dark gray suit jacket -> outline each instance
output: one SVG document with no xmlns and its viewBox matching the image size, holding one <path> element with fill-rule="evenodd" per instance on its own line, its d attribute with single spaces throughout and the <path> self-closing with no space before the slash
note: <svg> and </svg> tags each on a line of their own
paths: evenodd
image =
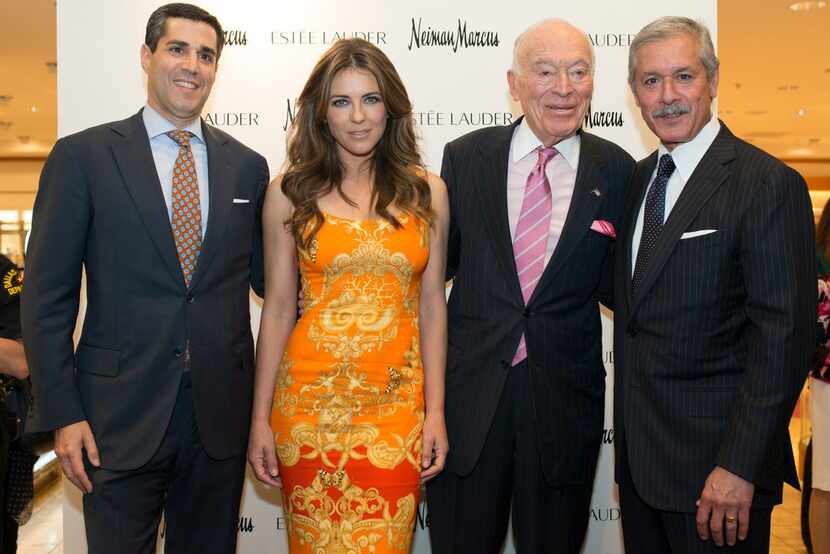
<svg viewBox="0 0 830 554">
<path fill-rule="evenodd" d="M 445 409 L 450 445 L 448 469 L 462 475 L 470 473 L 479 457 L 522 333 L 526 334 L 528 358 L 535 395 L 531 399 L 536 417 L 543 470 L 552 486 L 592 482 L 603 428 L 605 373 L 603 365 L 599 301 L 610 306 L 613 301 L 612 271 L 615 240 L 589 228 L 595 220 L 607 220 L 617 227 L 621 216 L 626 186 L 634 167 L 634 160 L 618 146 L 588 133 L 582 133 L 580 157 L 573 196 L 561 238 L 527 306 L 522 297 L 513 254 L 507 214 L 507 180 L 509 148 L 517 122 L 511 126 L 487 128 L 470 133 L 446 145 L 441 174 L 448 186 L 451 215 L 448 255 L 448 277 L 455 278 L 448 304 L 448 350 Z"/>
<path fill-rule="evenodd" d="M 99 126 L 59 139 L 44 166 L 36 199 L 26 265 L 26 284 L 22 307 L 23 336 L 36 400 L 29 429 L 43 432 L 85 419 L 90 423 L 105 469 L 128 470 L 145 464 L 159 446 L 172 412 L 184 367 L 184 344 L 191 343 L 194 408 L 202 442 L 209 456 L 220 459 L 243 453 L 247 442 L 253 382 L 253 341 L 250 328 L 249 283 L 261 294 L 263 281 L 259 206 L 269 176 L 266 160 L 221 131 L 202 123 L 208 154 L 210 201 L 207 231 L 191 285 L 185 288 L 168 216 L 141 112 L 125 120 Z M 82 267 L 86 275 L 86 312 L 77 352 L 73 347 L 73 332 L 78 314 Z"/>
<path fill-rule="evenodd" d="M 631 291 L 631 243 L 635 220 L 657 160 L 656 152 L 638 164 L 632 184 L 618 243 L 615 325 L 615 434 L 617 450 L 626 449 L 633 481 L 641 497 L 656 509 L 693 513 L 707 475 L 718 465 L 756 484 L 755 506 L 770 506 L 780 500 L 782 480 L 798 486 L 788 432 L 788 421 L 805 378 L 815 343 L 816 293 L 813 214 L 803 178 L 781 162 L 734 136 L 723 124 L 720 132 L 685 186 L 665 224 L 636 294 Z M 718 232 L 681 240 L 682 233 L 710 229 Z"/>
</svg>

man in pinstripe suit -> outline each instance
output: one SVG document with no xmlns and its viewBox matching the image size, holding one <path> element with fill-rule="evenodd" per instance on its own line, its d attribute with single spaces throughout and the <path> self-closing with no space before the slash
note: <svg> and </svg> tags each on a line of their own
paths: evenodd
<svg viewBox="0 0 830 554">
<path fill-rule="evenodd" d="M 521 105 L 525 116 L 511 126 L 485 128 L 472 132 L 446 145 L 441 172 L 450 193 L 451 221 L 448 254 L 448 275 L 454 282 L 448 305 L 448 346 L 445 405 L 450 449 L 446 469 L 427 485 L 432 553 L 496 554 L 502 550 L 510 512 L 519 554 L 578 553 L 588 524 L 590 498 L 603 425 L 605 375 L 603 366 L 599 301 L 611 305 L 614 238 L 634 160 L 618 146 L 580 130 L 593 92 L 593 54 L 585 33 L 558 19 L 535 24 L 516 40 L 513 67 L 507 74 L 512 95 Z M 539 191 L 546 187 L 550 197 L 547 209 L 529 199 Z M 536 227 L 523 227 L 537 207 L 545 216 Z M 535 229 L 539 230 L 531 248 L 516 246 Z M 539 247 L 532 257 L 525 253 Z"/>
<path fill-rule="evenodd" d="M 629 61 L 629 83 L 647 125 L 661 139 L 658 151 L 637 164 L 626 204 L 616 260 L 615 363 L 615 416 L 617 467 L 625 548 L 630 553 L 688 553 L 721 552 L 725 543 L 729 552 L 768 552 L 771 509 L 781 501 L 783 481 L 798 487 L 787 425 L 805 377 L 813 344 L 816 303 L 814 233 L 810 201 L 803 178 L 779 161 L 734 136 L 710 111 L 718 82 L 718 63 L 707 28 L 687 18 L 666 17 L 647 25 L 632 42 Z"/>
</svg>

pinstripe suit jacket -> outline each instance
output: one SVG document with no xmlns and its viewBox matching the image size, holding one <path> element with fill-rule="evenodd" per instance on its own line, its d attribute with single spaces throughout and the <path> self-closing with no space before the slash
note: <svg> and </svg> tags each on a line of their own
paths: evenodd
<svg viewBox="0 0 830 554">
<path fill-rule="evenodd" d="M 755 507 L 780 502 L 782 480 L 798 487 L 788 432 L 788 422 L 807 371 L 813 346 L 816 303 L 814 233 L 811 206 L 805 183 L 799 174 L 766 153 L 737 138 L 722 124 L 721 131 L 691 176 L 664 225 L 637 292 L 631 290 L 631 243 L 635 221 L 657 160 L 656 153 L 638 163 L 626 203 L 616 263 L 615 362 L 615 434 L 618 450 L 626 447 L 634 484 L 641 497 L 656 509 L 692 513 L 706 478 L 716 464 L 756 484 Z M 716 228 L 716 232 L 682 240 L 684 232 Z"/>
<path fill-rule="evenodd" d="M 612 277 L 614 240 L 589 229 L 594 220 L 603 219 L 617 226 L 634 160 L 617 145 L 584 132 L 573 196 L 561 238 L 528 304 L 524 304 L 516 271 L 507 215 L 507 177 L 509 150 L 515 125 L 477 130 L 446 145 L 441 172 L 449 190 L 451 217 L 447 277 L 455 278 L 448 305 L 448 354 L 446 380 L 446 418 L 450 443 L 448 469 L 465 476 L 477 462 L 522 332 L 526 334 L 530 370 L 535 395 L 527 400 L 534 404 L 544 473 L 552 485 L 589 482 L 593 479 L 603 423 L 605 374 L 602 362 L 601 327 L 598 300 L 610 306 L 613 294 Z"/>
</svg>

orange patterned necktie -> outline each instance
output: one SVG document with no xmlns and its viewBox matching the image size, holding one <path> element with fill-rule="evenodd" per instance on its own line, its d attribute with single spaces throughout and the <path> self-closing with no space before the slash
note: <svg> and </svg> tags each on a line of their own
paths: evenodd
<svg viewBox="0 0 830 554">
<path fill-rule="evenodd" d="M 197 261 L 202 244 L 202 220 L 198 182 L 195 165 L 190 143 L 191 133 L 183 129 L 166 133 L 179 145 L 179 150 L 174 166 L 172 178 L 172 214 L 171 223 L 179 259 L 186 285 L 189 286 L 196 267 Z"/>
</svg>

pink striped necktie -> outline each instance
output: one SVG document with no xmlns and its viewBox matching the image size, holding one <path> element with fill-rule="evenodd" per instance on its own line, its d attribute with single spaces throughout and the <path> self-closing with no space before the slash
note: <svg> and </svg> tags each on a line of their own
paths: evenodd
<svg viewBox="0 0 830 554">
<path fill-rule="evenodd" d="M 537 163 L 527 180 L 523 203 L 514 235 L 513 248 L 517 272 L 524 302 L 527 304 L 536 287 L 544 270 L 546 249 L 551 217 L 552 205 L 550 184 L 545 171 L 547 163 L 559 152 L 555 149 L 539 147 Z M 512 361 L 513 366 L 527 358 L 526 337 L 522 334 L 519 345 Z"/>
</svg>

